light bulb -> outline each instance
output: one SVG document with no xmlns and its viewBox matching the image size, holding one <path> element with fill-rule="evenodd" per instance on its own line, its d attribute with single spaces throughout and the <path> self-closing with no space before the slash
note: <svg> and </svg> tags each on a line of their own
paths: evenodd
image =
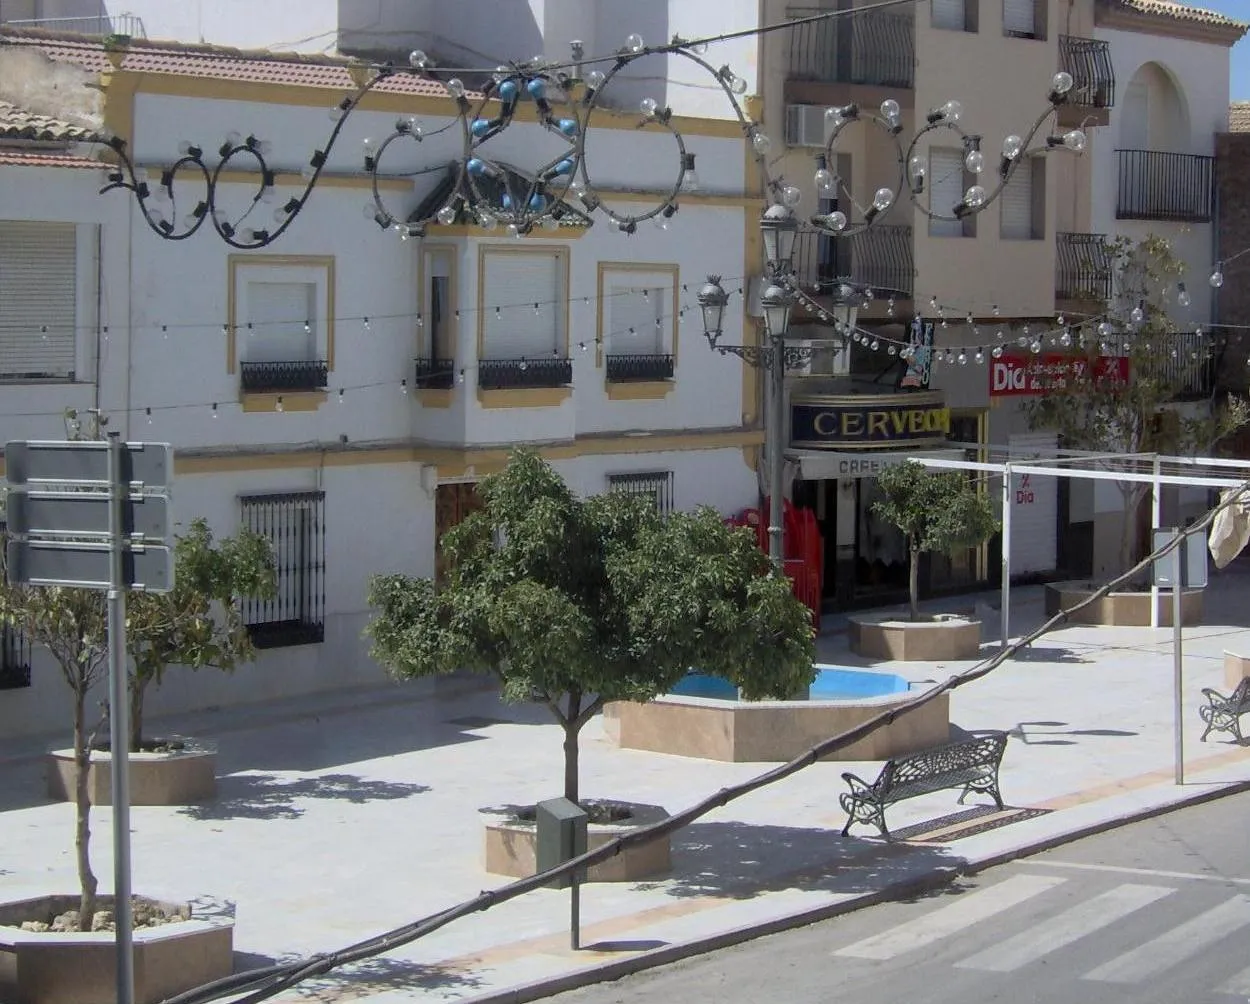
<svg viewBox="0 0 1250 1004">
<path fill-rule="evenodd" d="M 1063 143 L 1066 148 L 1076 153 L 1081 153 L 1085 151 L 1087 141 L 1085 133 L 1079 129 L 1074 129 L 1065 133 L 1063 137 Z"/>
<path fill-rule="evenodd" d="M 1133 324 L 1138 325 L 1142 324 L 1145 319 L 1145 313 L 1140 305 L 1135 307 L 1134 307 L 1130 313 L 1130 319 Z"/>
<path fill-rule="evenodd" d="M 450 205 L 445 205 L 437 211 L 437 219 L 440 224 L 444 226 L 450 226 L 455 223 L 457 215 L 456 209 Z"/>
<path fill-rule="evenodd" d="M 212 405 L 211 417 L 215 419 L 219 417 L 218 405 L 215 401 Z"/>
<path fill-rule="evenodd" d="M 848 221 L 846 214 L 840 211 L 835 211 L 825 216 L 824 221 L 825 225 L 830 229 L 836 232 L 840 232 L 846 228 Z"/>
<path fill-rule="evenodd" d="M 965 351 L 961 349 L 957 360 L 960 365 L 967 365 L 968 357 Z"/>
<path fill-rule="evenodd" d="M 1113 325 L 1108 321 L 1102 321 L 1097 327 L 1097 331 L 1100 338 L 1108 338 L 1113 334 L 1114 330 Z"/>
<path fill-rule="evenodd" d="M 641 35 L 637 33 L 632 33 L 627 36 L 625 47 L 630 53 L 640 53 L 645 47 L 645 42 Z"/>
<path fill-rule="evenodd" d="M 1186 308 L 1191 305 L 1191 297 L 1187 290 L 1185 283 L 1178 283 L 1178 288 L 1177 301 L 1179 306 Z"/>
<path fill-rule="evenodd" d="M 987 196 L 984 188 L 979 185 L 973 185 L 965 192 L 963 200 L 965 205 L 970 209 L 977 209 L 981 208 L 985 205 Z"/>
<path fill-rule="evenodd" d="M 741 95 L 745 93 L 747 89 L 747 80 L 732 73 L 728 73 L 728 83 L 731 91 L 735 94 Z"/>
<path fill-rule="evenodd" d="M 1035 355 L 1040 353 L 1042 348 L 1041 342 L 1035 339 L 1030 345 L 1030 351 Z"/>
<path fill-rule="evenodd" d="M 946 121 L 957 124 L 962 116 L 963 106 L 958 100 L 950 100 L 943 105 L 941 110 Z"/>
<path fill-rule="evenodd" d="M 1023 140 L 1020 136 L 1012 134 L 1006 137 L 1003 142 L 1002 149 L 1002 154 L 1005 159 L 1012 161 L 1019 157 L 1023 151 L 1024 145 Z"/>
<path fill-rule="evenodd" d="M 315 174 L 316 174 L 317 168 L 310 163 L 304 165 L 301 170 L 301 177 L 306 181 L 311 181 Z"/>
<path fill-rule="evenodd" d="M 1000 359 L 1004 353 L 1003 345 L 996 345 L 993 349 L 991 353 L 994 359 Z"/>
<path fill-rule="evenodd" d="M 284 412 L 284 406 L 283 399 L 280 395 L 275 402 L 275 411 L 280 412 Z"/>
<path fill-rule="evenodd" d="M 798 205 L 802 198 L 801 190 L 797 186 L 791 185 L 787 185 L 782 188 L 781 195 L 781 200 L 784 205 L 792 207 Z"/>
<path fill-rule="evenodd" d="M 446 81 L 445 88 L 448 94 L 455 99 L 463 98 L 465 94 L 465 88 L 463 82 L 458 78 L 453 77 Z"/>
<path fill-rule="evenodd" d="M 909 170 L 914 181 L 918 182 L 923 181 L 927 173 L 927 165 L 923 157 L 919 156 L 913 156 L 909 163 Z"/>
<path fill-rule="evenodd" d="M 897 125 L 901 120 L 901 107 L 898 101 L 891 99 L 887 99 L 881 103 L 880 110 L 881 116 L 892 126 Z"/>
<path fill-rule="evenodd" d="M 1051 88 L 1053 92 L 1060 95 L 1064 95 L 1071 91 L 1074 84 L 1074 79 L 1072 75 L 1064 71 L 1061 71 L 1056 73 L 1052 79 Z"/>
<path fill-rule="evenodd" d="M 591 70 L 586 77 L 586 85 L 588 89 L 594 91 L 602 86 L 606 78 L 605 74 L 599 70 Z"/>
<path fill-rule="evenodd" d="M 965 156 L 964 163 L 966 170 L 973 174 L 980 174 L 984 170 L 985 160 L 983 153 L 979 150 L 974 149 L 969 151 Z"/>
<path fill-rule="evenodd" d="M 978 365 L 983 364 L 984 360 L 984 350 L 978 346 L 975 356 L 975 361 Z"/>
<path fill-rule="evenodd" d="M 836 180 L 834 174 L 826 168 L 821 168 L 815 172 L 814 180 L 817 191 L 823 196 L 827 196 L 833 193 L 836 188 Z"/>
<path fill-rule="evenodd" d="M 658 109 L 658 103 L 654 98 L 646 97 L 641 100 L 639 106 L 641 113 L 648 118 L 654 117 Z"/>
<path fill-rule="evenodd" d="M 877 190 L 874 195 L 873 202 L 873 208 L 882 213 L 891 206 L 894 200 L 894 193 L 891 189 L 883 187 Z"/>
<path fill-rule="evenodd" d="M 1221 268 L 1217 267 L 1211 274 L 1209 278 L 1209 283 L 1212 288 L 1221 288 L 1224 284 L 1225 279 L 1224 274 Z"/>
<path fill-rule="evenodd" d="M 223 144 L 232 149 L 240 146 L 243 142 L 243 138 L 239 132 L 235 131 L 231 131 L 226 134 Z"/>
<path fill-rule="evenodd" d="M 311 327 L 311 323 L 308 319 L 304 323 L 304 330 L 305 334 L 311 334 L 312 329 Z"/>
<path fill-rule="evenodd" d="M 426 53 L 418 48 L 410 52 L 408 58 L 410 67 L 420 70 L 427 68 L 429 64 L 429 59 Z"/>
<path fill-rule="evenodd" d="M 771 141 L 765 132 L 756 131 L 752 137 L 752 146 L 757 155 L 766 155 L 771 148 Z"/>
</svg>

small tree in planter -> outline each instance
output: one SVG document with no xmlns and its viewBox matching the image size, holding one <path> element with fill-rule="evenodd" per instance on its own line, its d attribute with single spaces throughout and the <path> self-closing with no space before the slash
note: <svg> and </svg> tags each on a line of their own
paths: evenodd
<svg viewBox="0 0 1250 1004">
<path fill-rule="evenodd" d="M 246 530 L 216 542 L 206 520 L 197 518 L 175 544 L 175 586 L 168 594 L 134 593 L 127 600 L 127 650 L 130 658 L 129 695 L 129 751 L 142 752 L 145 742 L 143 735 L 144 701 L 149 685 L 161 685 L 166 668 L 176 664 L 193 670 L 208 667 L 230 671 L 253 657 L 253 647 L 238 606 L 239 599 L 271 597 L 275 588 L 276 576 L 270 543 L 263 537 Z"/>
<path fill-rule="evenodd" d="M 921 554 L 935 552 L 950 553 L 979 545 L 994 535 L 998 528 L 991 500 L 958 472 L 929 473 L 920 463 L 909 461 L 882 471 L 876 482 L 884 497 L 872 505 L 875 514 L 898 528 L 906 538 L 909 554 L 909 596 L 911 621 L 920 621 L 919 602 L 919 564 Z"/>
<path fill-rule="evenodd" d="M 692 666 L 723 676 L 741 688 L 748 699 L 790 694 L 813 679 L 813 634 L 808 610 L 794 597 L 788 580 L 774 575 L 750 532 L 727 527 L 713 510 L 661 516 L 651 500 L 617 492 L 579 500 L 541 457 L 525 450 L 514 454 L 505 470 L 478 486 L 483 507 L 441 538 L 448 564 L 445 584 L 401 575 L 378 576 L 371 581 L 368 600 L 377 612 L 368 629 L 375 657 L 399 677 L 421 677 L 474 669 L 498 676 L 506 700 L 542 700 L 564 730 L 564 796 L 578 802 L 578 737 L 582 728 L 607 701 L 647 701 L 673 688 Z"/>
</svg>

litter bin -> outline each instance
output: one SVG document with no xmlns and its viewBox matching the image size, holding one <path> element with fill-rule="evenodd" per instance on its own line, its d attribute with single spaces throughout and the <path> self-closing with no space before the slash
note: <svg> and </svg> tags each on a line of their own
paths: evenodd
<svg viewBox="0 0 1250 1004">
<path fill-rule="evenodd" d="M 556 798 L 539 802 L 536 807 L 536 864 L 539 872 L 546 871 L 586 852 L 588 813 L 574 802 L 565 798 Z M 570 885 L 569 876 L 551 882 L 550 888 L 566 888 Z"/>
</svg>

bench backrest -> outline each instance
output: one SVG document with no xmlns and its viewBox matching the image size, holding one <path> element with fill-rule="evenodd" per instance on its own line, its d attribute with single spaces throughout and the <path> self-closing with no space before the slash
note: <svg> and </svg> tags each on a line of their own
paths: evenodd
<svg viewBox="0 0 1250 1004">
<path fill-rule="evenodd" d="M 1230 704 L 1239 707 L 1250 706 L 1250 677 L 1246 677 L 1240 682 L 1230 697 Z"/>
<path fill-rule="evenodd" d="M 938 777 L 945 774 L 968 770 L 976 767 L 997 765 L 1004 753 L 1007 737 L 1006 732 L 993 732 L 973 739 L 892 759 L 887 762 L 877 783 L 879 790 L 886 790 L 909 782 Z"/>
</svg>

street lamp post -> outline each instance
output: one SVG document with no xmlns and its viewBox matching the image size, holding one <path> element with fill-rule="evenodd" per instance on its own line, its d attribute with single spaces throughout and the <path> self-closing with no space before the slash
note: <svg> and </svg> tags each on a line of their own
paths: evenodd
<svg viewBox="0 0 1250 1004">
<path fill-rule="evenodd" d="M 784 469 L 786 336 L 794 300 L 791 294 L 779 285 L 770 285 L 760 298 L 770 350 L 767 361 L 769 371 L 766 430 L 766 450 L 768 466 L 769 513 L 768 538 L 770 559 L 778 573 L 784 572 Z"/>
</svg>

